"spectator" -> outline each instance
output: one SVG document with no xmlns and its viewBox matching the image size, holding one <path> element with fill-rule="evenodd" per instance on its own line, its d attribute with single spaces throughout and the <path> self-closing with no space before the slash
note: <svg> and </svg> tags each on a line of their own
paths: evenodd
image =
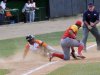
<svg viewBox="0 0 100 75">
<path fill-rule="evenodd" d="M 0 25 L 2 25 L 4 20 L 4 11 L 0 5 Z"/>
<path fill-rule="evenodd" d="M 25 2 L 24 8 L 22 10 L 23 13 L 25 14 L 26 22 L 31 22 L 30 15 L 31 17 L 30 11 L 31 5 L 30 0 L 28 0 L 26 4 Z"/>
<path fill-rule="evenodd" d="M 34 22 L 35 17 L 35 13 L 36 5 L 34 1 L 32 0 L 31 1 L 31 17 L 30 15 L 31 22 Z"/>
<path fill-rule="evenodd" d="M 5 13 L 6 18 L 10 23 L 11 24 L 16 23 L 14 21 L 14 17 L 11 12 L 9 8 L 6 8 Z"/>
<path fill-rule="evenodd" d="M 94 37 L 96 38 L 97 48 L 99 51 L 100 49 L 100 34 L 96 26 L 99 22 L 99 14 L 95 9 L 95 7 L 93 3 L 89 3 L 88 5 L 88 9 L 85 13 L 84 11 L 83 18 L 83 23 L 84 21 L 83 29 L 83 40 L 82 40 L 84 44 L 85 48 L 84 50 L 86 51 L 86 42 L 88 37 L 88 33 L 91 32 Z"/>
<path fill-rule="evenodd" d="M 1 1 L 1 4 L 0 4 L 3 9 L 6 9 L 6 4 L 7 0 L 5 0 Z"/>
</svg>

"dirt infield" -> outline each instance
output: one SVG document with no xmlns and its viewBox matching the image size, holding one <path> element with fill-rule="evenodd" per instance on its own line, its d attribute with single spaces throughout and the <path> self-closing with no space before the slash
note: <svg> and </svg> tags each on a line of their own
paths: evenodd
<svg viewBox="0 0 100 75">
<path fill-rule="evenodd" d="M 4 68 L 9 69 L 12 71 L 8 74 L 6 75 L 22 75 L 30 71 L 31 70 L 41 66 L 41 65 L 45 65 L 46 64 L 51 62 L 49 62 L 47 57 L 44 57 L 38 54 L 33 54 L 35 53 L 30 52 L 25 60 L 22 60 L 22 52 L 18 53 L 12 57 L 7 58 L 7 59 L 0 62 L 0 68 Z M 28 75 L 45 75 L 50 72 L 58 68 L 59 67 L 60 67 L 68 63 L 78 63 L 82 62 L 80 63 L 95 62 L 100 62 L 99 58 L 100 60 L 100 52 L 96 50 L 96 47 L 93 47 L 89 49 L 87 53 L 85 53 L 83 54 L 87 57 L 86 58 L 85 60 L 74 60 L 72 57 L 70 61 L 64 61 L 62 60 L 57 58 L 53 58 L 52 62 L 59 61 L 55 64 L 53 64 L 44 68 L 34 72 L 31 74 Z M 57 46 L 53 48 L 60 49 L 60 46 Z M 90 44 L 89 42 L 88 46 L 95 44 L 93 43 Z"/>
<path fill-rule="evenodd" d="M 25 60 L 22 60 L 22 52 L 20 52 L 15 55 L 6 59 L 7 60 L 2 60 L 0 63 L 0 68 L 6 68 L 11 70 L 11 73 L 7 75 L 21 75 L 27 72 L 32 69 L 34 69 L 42 65 L 49 63 L 48 58 L 47 57 L 43 57 L 43 55 L 41 58 L 41 56 L 30 52 Z M 32 74 L 30 75 L 44 75 L 49 72 L 50 72 L 55 69 L 62 66 L 67 63 L 77 63 L 81 62 L 78 60 L 76 61 L 72 59 L 71 60 L 66 62 L 60 59 L 56 58 L 55 58 L 51 61 L 58 61 L 59 59 L 59 62 L 53 65 L 50 65 L 50 67 L 47 67 L 35 72 Z M 81 61 L 82 62 L 95 62 L 99 61 L 100 55 L 99 57 L 100 53 L 100 52 L 96 51 L 96 47 L 92 47 L 94 48 L 90 48 L 87 53 L 84 53 L 84 54 L 87 58 L 86 59 Z M 60 49 L 62 48 L 60 46 L 57 46 L 53 48 Z M 89 43 L 91 44 L 87 44 L 89 45 L 93 45 L 95 43 Z M 49 69 L 46 69 L 47 68 Z"/>
<path fill-rule="evenodd" d="M 71 18 L 73 17 L 66 19 L 65 18 L 53 20 L 44 22 L 45 21 L 41 22 L 33 23 L 28 24 L 30 23 L 24 24 L 22 23 L 13 25 L 5 26 L 1 26 L 0 29 L 0 35 L 3 35 L 0 38 L 1 39 L 6 39 L 11 38 L 24 36 L 28 34 L 40 34 L 53 32 L 57 31 L 61 31 L 65 30 L 68 25 L 72 24 L 77 20 L 81 19 L 81 17 L 79 17 Z M 0 68 L 9 69 L 10 69 L 11 72 L 7 75 L 21 75 L 29 71 L 30 70 L 34 69 L 42 65 L 49 63 L 48 58 L 46 57 L 41 56 L 37 54 L 32 53 L 30 52 L 25 60 L 22 59 L 22 56 L 23 52 L 19 52 L 17 53 L 16 54 L 16 55 L 10 57 L 5 59 L 0 59 Z M 75 60 L 71 59 L 72 60 L 68 61 L 67 62 L 57 58 L 54 58 L 53 61 L 58 61 L 58 60 L 60 61 L 53 65 L 51 65 L 48 67 L 42 69 L 31 74 L 29 75 L 46 75 L 47 73 L 52 71 L 57 68 L 62 66 L 67 63 L 79 63 L 81 61 L 84 63 L 85 62 L 95 62 L 99 61 L 100 56 L 100 52 L 96 50 L 96 47 L 92 47 L 94 48 L 88 49 L 90 50 L 86 53 L 83 54 L 87 57 L 85 60 Z M 60 46 L 57 46 L 53 48 L 60 49 L 62 48 Z M 88 46 L 92 45 L 93 44 L 95 43 L 89 43 Z M 41 31 L 40 29 L 41 27 Z"/>
</svg>

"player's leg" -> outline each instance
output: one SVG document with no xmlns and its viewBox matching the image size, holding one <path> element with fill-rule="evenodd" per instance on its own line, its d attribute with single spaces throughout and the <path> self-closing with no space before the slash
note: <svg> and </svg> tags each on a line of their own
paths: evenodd
<svg viewBox="0 0 100 75">
<path fill-rule="evenodd" d="M 70 38 L 67 37 L 67 38 L 61 40 L 61 46 L 63 50 L 64 54 L 64 60 L 70 60 L 70 46 L 71 48 L 70 44 L 71 46 L 71 42 Z"/>
<path fill-rule="evenodd" d="M 65 60 L 69 60 L 70 58 L 70 45 L 69 47 L 70 39 L 68 38 L 64 38 L 66 39 L 62 39 L 61 42 L 61 46 L 63 50 L 63 53 L 56 53 L 58 52 L 54 53 L 56 52 L 52 53 L 50 60 L 53 58 L 51 57 L 57 57 Z M 67 45 L 68 45 L 68 46 L 67 47 Z"/>
<path fill-rule="evenodd" d="M 53 52 L 54 54 L 54 52 L 63 53 L 63 51 L 61 50 L 56 49 L 49 45 L 48 44 L 47 49 L 49 52 Z"/>
<path fill-rule="evenodd" d="M 95 27 L 94 26 L 91 30 L 91 32 L 94 36 L 96 38 L 97 48 L 99 51 L 100 49 L 100 34 L 97 28 Z"/>
<path fill-rule="evenodd" d="M 69 60 L 70 58 L 70 47 L 78 47 L 78 56 L 82 57 L 80 58 L 86 58 L 82 55 L 82 51 L 84 47 L 84 44 L 82 42 L 75 39 L 67 38 L 66 38 L 62 40 L 61 43 L 62 48 L 64 53 L 64 58 L 65 60 Z"/>
<path fill-rule="evenodd" d="M 84 58 L 86 58 L 82 55 L 82 51 L 84 47 L 84 44 L 80 41 L 74 40 L 76 39 L 71 39 L 71 47 L 78 47 L 78 55 L 77 56 Z"/>
<path fill-rule="evenodd" d="M 26 21 L 28 24 L 29 20 L 29 12 L 25 12 Z"/>
<path fill-rule="evenodd" d="M 30 11 L 29 14 L 29 21 L 31 24 L 32 21 L 32 16 L 33 18 L 32 14 L 33 16 L 32 11 Z"/>
<path fill-rule="evenodd" d="M 83 27 L 83 36 L 82 41 L 84 44 L 84 49 L 86 52 L 86 44 L 88 36 L 89 30 L 88 31 L 87 27 Z"/>
<path fill-rule="evenodd" d="M 54 53 L 49 53 L 49 61 L 53 60 L 52 59 L 52 58 L 57 57 L 61 59 L 64 59 L 64 54 L 63 53 L 53 52 Z"/>
<path fill-rule="evenodd" d="M 61 53 L 55 52 L 50 55 L 50 58 L 49 60 L 50 62 L 53 57 L 57 57 L 64 60 L 69 60 L 70 58 L 70 50 L 69 49 L 71 48 L 62 47 L 64 52 L 65 53 Z"/>
<path fill-rule="evenodd" d="M 35 18 L 35 11 L 33 9 L 32 14 L 32 22 L 34 22 Z"/>
</svg>

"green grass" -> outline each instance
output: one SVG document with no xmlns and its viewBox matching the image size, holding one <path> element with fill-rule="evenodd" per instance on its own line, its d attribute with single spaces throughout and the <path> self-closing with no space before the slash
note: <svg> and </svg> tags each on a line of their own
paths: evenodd
<svg viewBox="0 0 100 75">
<path fill-rule="evenodd" d="M 13 54 L 14 54 L 14 51 L 15 53 L 17 49 L 18 50 L 22 48 L 23 46 L 24 48 L 25 40 L 24 38 L 16 38 L 12 39 L 0 40 L 0 57 L 3 57 L 1 56 L 5 57 L 9 56 Z"/>
<path fill-rule="evenodd" d="M 23 49 L 26 43 L 25 37 L 21 37 L 17 38 L 3 40 L 0 40 L 0 57 L 7 57 L 14 54 L 16 51 L 21 50 Z M 36 38 L 41 40 L 49 44 L 50 45 L 60 45 L 60 39 L 63 33 L 63 31 L 61 32 L 56 32 L 44 34 L 38 35 L 36 35 Z M 94 42 L 95 40 L 95 39 L 90 33 L 88 40 L 88 42 Z M 81 41 L 82 37 L 82 30 L 80 30 L 78 34 L 78 37 Z"/>
<path fill-rule="evenodd" d="M 67 64 L 60 68 L 59 68 L 56 70 L 46 75 L 100 75 L 100 62 L 97 63 L 87 63 L 83 64 L 83 63 L 78 64 L 80 63 L 74 64 Z"/>
<path fill-rule="evenodd" d="M 10 71 L 6 69 L 0 69 L 0 75 L 5 75 L 9 73 Z"/>
</svg>

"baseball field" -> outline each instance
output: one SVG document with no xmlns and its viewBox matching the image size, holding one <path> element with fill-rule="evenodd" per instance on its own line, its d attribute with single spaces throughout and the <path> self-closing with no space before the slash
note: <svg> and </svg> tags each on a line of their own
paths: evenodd
<svg viewBox="0 0 100 75">
<path fill-rule="evenodd" d="M 64 61 L 60 59 L 56 58 L 53 58 L 52 62 L 50 62 L 48 61 L 48 57 L 42 56 L 39 54 L 35 54 L 34 52 L 30 51 L 27 56 L 24 60 L 22 59 L 23 51 L 24 47 L 26 43 L 25 36 L 28 34 L 35 34 L 37 39 L 39 39 L 46 42 L 50 45 L 54 47 L 55 49 L 60 50 L 61 50 L 60 43 L 60 39 L 62 35 L 64 30 L 70 25 L 72 24 L 77 20 L 81 20 L 81 16 L 76 16 L 74 17 L 64 18 L 49 20 L 51 21 L 46 21 L 34 23 L 30 23 L 24 24 L 22 23 L 13 25 L 9 25 L 1 26 L 0 29 L 0 35 L 1 33 L 0 42 L 0 75 L 100 75 L 100 70 L 99 72 L 100 66 L 100 52 L 96 50 L 95 40 L 93 36 L 90 34 L 88 39 L 87 48 L 87 52 L 82 51 L 84 52 L 83 53 L 86 57 L 86 59 L 82 60 L 74 60 L 72 57 L 70 61 Z M 80 30 L 77 37 L 80 41 L 82 38 L 82 29 L 80 29 Z M 99 25 L 98 24 L 98 29 L 100 29 Z"/>
</svg>

